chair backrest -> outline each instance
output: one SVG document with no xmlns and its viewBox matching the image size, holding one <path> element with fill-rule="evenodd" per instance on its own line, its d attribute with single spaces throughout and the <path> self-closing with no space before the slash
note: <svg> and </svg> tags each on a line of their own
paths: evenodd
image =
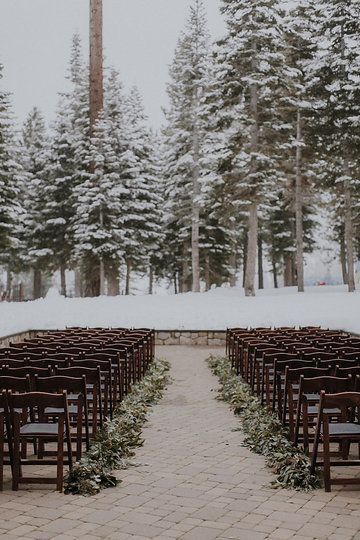
<svg viewBox="0 0 360 540">
<path fill-rule="evenodd" d="M 349 375 L 350 375 L 354 378 L 358 375 L 360 375 L 360 366 L 343 367 L 337 366 L 335 372 L 335 376 L 341 377 L 345 377 Z"/>
<path fill-rule="evenodd" d="M 300 376 L 300 387 L 299 394 L 320 394 L 321 391 L 332 394 L 335 393 L 351 391 L 352 389 L 352 380 L 351 376 L 346 377 L 322 376 L 323 377 L 307 378 Z"/>
<path fill-rule="evenodd" d="M 30 376 L 28 375 L 22 378 L 18 377 L 2 375 L 0 377 L 0 389 L 9 391 L 22 393 L 29 392 L 31 388 L 30 383 Z"/>
<path fill-rule="evenodd" d="M 41 408 L 51 407 L 55 408 L 64 409 L 66 413 L 68 409 L 67 404 L 67 394 L 65 390 L 62 394 L 39 392 L 31 392 L 15 394 L 10 391 L 8 396 L 10 408 L 12 412 L 16 409 L 26 409 L 28 408 L 33 409 L 38 407 Z"/>
<path fill-rule="evenodd" d="M 339 356 L 334 352 L 319 351 L 315 352 L 304 352 L 302 353 L 302 357 L 303 359 L 323 361 L 321 360 L 332 360 L 337 358 Z"/>
<path fill-rule="evenodd" d="M 331 409 L 336 408 L 341 410 L 342 414 L 342 420 L 345 421 L 348 417 L 348 410 L 358 408 L 360 407 L 360 392 L 350 392 L 326 393 L 325 391 L 321 391 L 320 400 L 320 414 L 324 414 L 324 409 Z"/>
<path fill-rule="evenodd" d="M 323 360 L 318 363 L 318 366 L 321 367 L 330 366 L 334 368 L 337 366 L 342 368 L 349 367 L 349 368 L 354 367 L 358 364 L 352 360 L 336 359 L 332 359 L 334 360 Z"/>
<path fill-rule="evenodd" d="M 76 377 L 78 378 L 84 376 L 86 377 L 86 384 L 92 384 L 90 385 L 97 384 L 100 388 L 101 380 L 101 376 L 100 367 L 70 366 L 72 367 L 57 367 L 55 370 L 55 374 L 60 376 L 69 377 Z"/>
<path fill-rule="evenodd" d="M 305 378 L 311 378 L 325 376 L 330 375 L 331 368 L 327 367 L 322 368 L 305 366 L 305 367 L 294 368 L 287 365 L 285 372 L 287 381 L 293 383 L 299 381 L 301 376 Z"/>
<path fill-rule="evenodd" d="M 79 393 L 86 395 L 86 378 L 84 374 L 82 377 L 73 377 L 58 375 L 54 375 L 56 376 L 44 377 L 35 376 L 35 388 L 37 392 L 50 392 L 59 393 L 65 390 L 68 392 Z"/>
<path fill-rule="evenodd" d="M 48 376 L 51 374 L 51 370 L 47 367 L 42 367 L 25 366 L 21 367 L 7 367 L 2 370 L 2 374 L 13 377 L 19 377 L 23 378 L 29 375 L 32 379 L 35 375 L 42 376 Z"/>
<path fill-rule="evenodd" d="M 28 364 L 33 367 L 47 367 L 64 366 L 64 367 L 68 365 L 69 361 L 62 359 L 46 358 L 44 358 L 40 360 L 30 360 Z"/>
</svg>

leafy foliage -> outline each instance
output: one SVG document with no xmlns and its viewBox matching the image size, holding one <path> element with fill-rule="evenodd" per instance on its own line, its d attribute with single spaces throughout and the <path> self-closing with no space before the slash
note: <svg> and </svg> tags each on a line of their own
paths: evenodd
<svg viewBox="0 0 360 540">
<path fill-rule="evenodd" d="M 158 359 L 152 365 L 142 381 L 133 386 L 132 391 L 115 410 L 113 419 L 106 422 L 103 429 L 99 431 L 88 452 L 73 468 L 68 474 L 65 480 L 65 493 L 79 494 L 87 496 L 96 494 L 103 488 L 115 486 L 120 482 L 111 471 L 128 468 L 131 464 L 129 460 L 135 454 L 135 449 L 143 444 L 141 433 L 142 426 L 147 420 L 147 415 L 149 408 L 160 400 L 164 390 L 169 381 L 168 373 L 170 366 L 166 360 Z"/>
<path fill-rule="evenodd" d="M 287 438 L 287 433 L 276 416 L 267 408 L 262 406 L 257 398 L 253 395 L 249 386 L 235 375 L 227 358 L 211 356 L 206 360 L 212 372 L 219 378 L 221 386 L 219 391 L 220 399 L 230 404 L 236 414 L 240 417 L 242 424 L 242 430 L 245 434 L 244 445 L 253 451 L 265 457 L 267 466 L 271 468 L 277 477 L 273 484 L 274 487 L 282 487 L 305 491 L 318 488 L 320 484 L 319 477 L 310 474 L 310 462 L 308 456 L 300 449 L 293 446 Z"/>
</svg>

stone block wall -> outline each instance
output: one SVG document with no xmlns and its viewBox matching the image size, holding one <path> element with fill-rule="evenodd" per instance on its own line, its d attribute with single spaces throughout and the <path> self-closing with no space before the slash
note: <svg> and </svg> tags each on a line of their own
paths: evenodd
<svg viewBox="0 0 360 540">
<path fill-rule="evenodd" d="M 225 331 L 203 331 L 171 330 L 158 330 L 156 333 L 156 345 L 177 345 L 200 346 L 210 346 L 214 347 L 219 346 L 225 347 L 226 333 Z M 31 330 L 31 331 L 0 337 L 0 347 L 7 347 L 11 343 L 17 343 L 22 341 L 26 338 L 31 338 L 38 334 L 46 334 L 46 331 L 40 330 L 39 331 Z"/>
<path fill-rule="evenodd" d="M 177 345 L 200 346 L 225 346 L 226 336 L 226 331 L 203 331 L 171 330 L 160 330 L 156 332 L 156 345 Z"/>
</svg>

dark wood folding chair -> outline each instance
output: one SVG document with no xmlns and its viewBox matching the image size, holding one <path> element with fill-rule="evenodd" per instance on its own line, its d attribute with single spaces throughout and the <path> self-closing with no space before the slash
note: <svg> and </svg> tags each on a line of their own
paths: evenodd
<svg viewBox="0 0 360 540">
<path fill-rule="evenodd" d="M 294 443 L 296 447 L 300 439 L 300 427 L 302 427 L 303 432 L 302 436 L 304 449 L 307 453 L 309 449 L 309 427 L 313 427 L 316 418 L 318 414 L 318 404 L 320 399 L 320 395 L 323 390 L 328 393 L 346 392 L 353 390 L 353 384 L 351 376 L 344 377 L 324 376 L 312 378 L 306 378 L 302 376 L 300 378 L 298 404 L 297 409 L 294 438 Z M 337 409 L 327 411 L 335 417 L 340 413 Z"/>
<path fill-rule="evenodd" d="M 58 491 L 62 491 L 63 483 L 64 455 L 64 441 L 70 441 L 70 427 L 66 392 L 59 394 L 33 392 L 22 394 L 13 394 L 9 391 L 9 401 L 13 438 L 13 489 L 18 490 L 20 484 L 30 483 L 43 484 L 56 483 Z M 45 440 L 57 442 L 56 460 L 34 459 L 22 460 L 20 449 L 22 444 L 35 438 L 39 441 Z M 56 478 L 48 477 L 27 477 L 22 475 L 22 466 L 27 465 L 51 465 L 57 466 L 57 473 Z M 44 410 L 49 407 L 54 407 L 64 412 L 59 413 L 57 423 L 49 423 L 44 415 Z M 72 459 L 71 444 L 67 444 L 68 463 L 70 470 L 72 467 Z"/>
<path fill-rule="evenodd" d="M 339 478 L 331 478 L 331 466 L 360 466 L 360 459 L 354 460 L 348 460 L 351 442 L 360 445 L 360 427 L 359 420 L 360 392 L 344 392 L 333 394 L 328 394 L 324 391 L 321 391 L 314 443 L 314 447 L 311 459 L 311 472 L 314 473 L 317 466 L 322 465 L 324 470 L 324 477 L 325 491 L 330 493 L 332 485 L 336 484 L 349 485 L 360 484 L 360 478 L 356 477 Z M 342 460 L 331 460 L 330 443 L 339 443 L 342 449 Z M 340 410 L 340 417 L 335 424 L 332 420 L 332 414 L 327 411 L 335 409 Z M 323 463 L 318 463 L 318 448 L 321 441 L 323 445 Z"/>
<path fill-rule="evenodd" d="M 76 445 L 76 459 L 80 461 L 82 454 L 82 442 L 85 441 L 87 451 L 90 445 L 89 436 L 89 422 L 88 413 L 87 390 L 86 379 L 85 375 L 78 377 L 73 377 L 58 375 L 45 377 L 35 377 L 35 391 L 39 392 L 58 393 L 66 391 L 68 403 L 68 412 L 71 426 L 73 425 L 76 429 L 76 435 L 70 439 L 75 441 Z M 66 412 L 54 407 L 46 407 L 43 413 L 45 417 L 49 418 L 56 417 L 61 413 Z M 85 431 L 83 434 L 83 427 Z M 52 453 L 46 455 L 53 455 Z"/>
</svg>

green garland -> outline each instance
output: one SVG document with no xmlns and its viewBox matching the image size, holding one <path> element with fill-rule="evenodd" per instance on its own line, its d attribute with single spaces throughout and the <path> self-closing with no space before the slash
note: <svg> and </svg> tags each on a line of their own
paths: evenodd
<svg viewBox="0 0 360 540">
<path fill-rule="evenodd" d="M 297 490 L 306 491 L 320 487 L 320 478 L 310 473 L 310 461 L 307 455 L 300 449 L 293 446 L 287 437 L 287 433 L 276 416 L 267 407 L 263 407 L 259 401 L 253 394 L 249 385 L 236 376 L 228 359 L 223 357 L 210 356 L 206 361 L 214 374 L 218 377 L 221 384 L 219 399 L 231 404 L 235 414 L 239 415 L 242 423 L 242 430 L 245 435 L 244 446 L 265 457 L 267 466 L 271 468 L 277 476 L 276 480 L 272 483 L 273 487 L 279 487 L 292 488 Z"/>
<path fill-rule="evenodd" d="M 142 425 L 147 421 L 148 409 L 159 401 L 169 380 L 168 372 L 171 365 L 165 360 L 157 359 L 153 363 L 143 379 L 133 387 L 131 393 L 127 395 L 114 412 L 113 419 L 106 422 L 103 428 L 98 432 L 87 453 L 80 461 L 76 463 L 65 478 L 64 487 L 65 493 L 79 494 L 88 496 L 96 494 L 103 488 L 116 486 L 120 482 L 111 471 L 127 468 L 132 464 L 128 461 L 135 453 L 135 449 L 143 444 L 141 436 Z"/>
</svg>

